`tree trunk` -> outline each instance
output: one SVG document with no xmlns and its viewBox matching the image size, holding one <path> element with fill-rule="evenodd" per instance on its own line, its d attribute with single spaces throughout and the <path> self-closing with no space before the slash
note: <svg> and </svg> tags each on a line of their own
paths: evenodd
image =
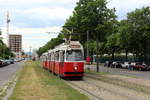
<svg viewBox="0 0 150 100">
<path fill-rule="evenodd" d="M 98 51 L 99 48 L 98 41 L 99 43 L 98 38 L 97 36 L 96 45 L 96 58 L 97 66 L 97 70 L 95 71 L 99 72 L 99 67 L 98 54 L 99 54 Z"/>
<path fill-rule="evenodd" d="M 125 60 L 128 61 L 128 49 L 126 49 L 126 55 Z"/>
<path fill-rule="evenodd" d="M 143 59 L 145 63 L 148 63 L 147 58 L 147 41 L 145 41 L 144 46 L 144 59 Z"/>
<path fill-rule="evenodd" d="M 111 60 L 114 61 L 114 57 L 115 49 L 114 47 L 112 51 L 112 56 Z"/>
</svg>

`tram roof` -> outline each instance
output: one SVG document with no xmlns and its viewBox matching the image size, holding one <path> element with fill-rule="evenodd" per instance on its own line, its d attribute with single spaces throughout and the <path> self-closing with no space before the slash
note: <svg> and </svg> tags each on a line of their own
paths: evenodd
<svg viewBox="0 0 150 100">
<path fill-rule="evenodd" d="M 56 51 L 59 50 L 65 50 L 70 48 L 71 49 L 83 49 L 83 47 L 79 41 L 70 41 L 70 43 L 69 44 L 65 43 L 59 44 L 61 45 L 56 46 L 54 50 Z M 74 48 L 70 46 L 77 46 L 79 47 L 77 48 L 74 47 Z"/>
<path fill-rule="evenodd" d="M 51 49 L 47 52 L 42 54 L 43 55 L 47 55 L 49 53 L 61 50 L 74 49 L 83 49 L 83 47 L 79 41 L 70 41 L 70 43 L 69 44 L 65 43 L 62 43 L 54 48 L 55 49 Z M 74 46 L 74 47 L 73 48 L 73 46 Z M 76 46 L 78 47 L 75 47 Z"/>
</svg>

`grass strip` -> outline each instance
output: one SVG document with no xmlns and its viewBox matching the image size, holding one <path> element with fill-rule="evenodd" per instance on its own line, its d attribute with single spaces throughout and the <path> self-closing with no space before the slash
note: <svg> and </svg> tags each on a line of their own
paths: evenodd
<svg viewBox="0 0 150 100">
<path fill-rule="evenodd" d="M 38 62 L 26 62 L 19 77 L 15 88 L 12 95 L 9 98 L 9 100 L 89 100 L 89 98 L 82 94 L 77 91 L 69 86 L 57 77 L 51 74 L 47 71 L 41 68 Z"/>
</svg>

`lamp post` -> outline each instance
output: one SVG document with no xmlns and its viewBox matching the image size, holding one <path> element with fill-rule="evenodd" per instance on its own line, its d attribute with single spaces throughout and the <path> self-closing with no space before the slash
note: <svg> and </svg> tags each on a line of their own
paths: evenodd
<svg viewBox="0 0 150 100">
<path fill-rule="evenodd" d="M 32 46 L 29 46 L 29 60 L 31 60 L 32 54 L 31 55 Z"/>
</svg>

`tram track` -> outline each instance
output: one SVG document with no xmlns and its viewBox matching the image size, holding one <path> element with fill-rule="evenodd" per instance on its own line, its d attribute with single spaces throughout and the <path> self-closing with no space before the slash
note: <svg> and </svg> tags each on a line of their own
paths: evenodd
<svg viewBox="0 0 150 100">
<path fill-rule="evenodd" d="M 102 87 L 92 82 L 90 82 L 90 80 L 86 78 L 82 81 L 64 81 L 73 88 L 76 89 L 82 93 L 86 95 L 92 100 L 111 100 L 109 99 L 114 100 L 136 100 L 138 99 L 131 98 L 125 95 L 118 93 L 114 91 L 112 91 L 108 89 Z"/>
<path fill-rule="evenodd" d="M 132 99 L 129 97 L 125 95 L 119 94 L 117 92 L 109 90 L 110 89 L 107 89 L 95 84 L 96 83 L 90 82 L 90 80 L 86 78 L 87 79 L 85 79 L 82 81 L 64 81 L 73 88 L 76 89 L 82 93 L 86 95 L 92 100 L 110 100 L 111 97 L 111 100 L 120 100 L 123 96 L 123 99 L 121 100 L 136 100 L 138 99 L 133 99 L 132 97 Z M 118 99 L 115 98 L 118 97 Z M 89 88 L 90 87 L 92 88 Z"/>
<path fill-rule="evenodd" d="M 111 93 L 115 95 L 117 95 L 127 98 L 129 100 L 137 100 L 137 99 L 130 97 L 127 95 L 120 93 L 119 93 L 116 91 L 111 90 L 103 87 L 95 83 L 88 80 L 86 80 L 87 83 L 95 85 L 97 88 L 102 89 Z"/>
<path fill-rule="evenodd" d="M 90 75 L 85 75 L 84 79 L 82 80 L 65 80 L 65 82 L 73 88 L 88 96 L 91 100 L 148 100 L 150 99 L 150 95 L 146 92 L 145 92 L 138 90 L 137 92 L 137 90 L 133 88 L 134 89 L 124 86 L 125 85 L 121 86 L 123 85 L 114 84 L 113 82 L 109 82 L 101 80 L 97 77 L 93 75 L 92 76 L 94 77 L 87 77 Z M 115 79 L 117 80 L 113 79 L 116 81 L 121 81 L 117 79 Z M 100 77 L 100 78 L 104 78 L 106 76 L 102 77 L 104 76 Z"/>
<path fill-rule="evenodd" d="M 142 92 L 148 95 L 150 95 L 150 87 L 146 86 L 133 83 L 124 81 L 124 80 L 117 79 L 115 78 L 111 78 L 104 76 L 100 76 L 88 74 L 85 74 L 85 77 L 93 79 L 107 83 L 116 85 L 122 87 L 134 90 L 135 91 Z"/>
<path fill-rule="evenodd" d="M 89 91 L 85 89 L 71 81 L 65 81 L 67 84 L 74 88 L 87 95 L 90 99 L 95 100 L 104 100 L 102 98 L 96 95 L 91 91 Z"/>
<path fill-rule="evenodd" d="M 149 89 L 150 87 L 137 84 L 135 84 L 130 82 L 129 81 L 128 86 L 126 81 L 114 78 L 113 79 L 109 78 L 108 77 L 109 81 L 104 80 L 104 78 L 108 78 L 105 76 L 99 76 L 86 74 L 85 77 L 89 79 L 86 81 L 96 85 L 97 86 L 98 84 L 98 87 L 103 88 L 103 89 L 113 93 L 114 94 L 119 95 L 128 99 L 129 100 L 150 100 L 150 94 Z M 132 87 L 134 84 L 135 86 L 136 87 Z M 115 83 L 113 82 L 114 80 L 115 82 Z M 120 82 L 119 83 L 119 84 L 116 83 Z M 123 84 L 123 85 L 120 84 L 124 83 Z M 131 86 L 129 85 L 131 84 Z"/>
</svg>

